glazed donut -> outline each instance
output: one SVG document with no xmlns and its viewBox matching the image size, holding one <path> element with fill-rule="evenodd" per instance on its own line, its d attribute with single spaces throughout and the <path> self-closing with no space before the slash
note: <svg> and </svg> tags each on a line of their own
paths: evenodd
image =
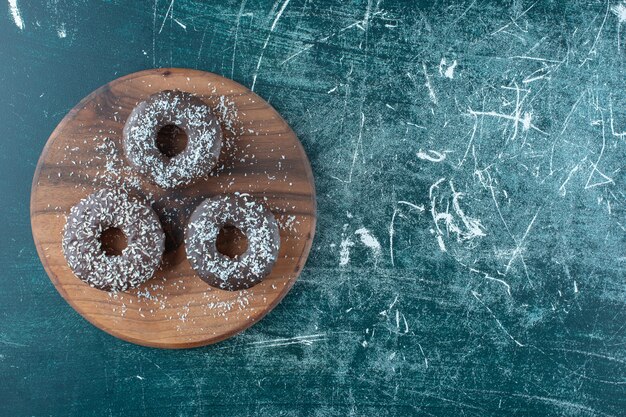
<svg viewBox="0 0 626 417">
<path fill-rule="evenodd" d="M 194 211 L 190 217 L 185 234 L 185 241 L 187 257 L 192 267 L 200 277 L 211 286 L 230 291 L 246 289 L 260 282 L 271 270 L 277 258 L 280 245 L 280 237 L 277 223 L 271 211 L 263 204 L 255 200 L 248 194 L 235 193 L 234 195 L 223 195 L 204 200 Z M 233 258 L 219 252 L 216 246 L 216 242 L 219 231 L 226 225 L 235 226 L 247 236 L 248 246 L 244 253 Z"/>
<path fill-rule="evenodd" d="M 123 144 L 126 157 L 139 171 L 147 175 L 158 185 L 163 188 L 170 188 L 189 183 L 194 179 L 208 174 L 217 164 L 222 142 L 222 131 L 217 119 L 209 107 L 198 97 L 186 92 L 165 90 L 150 96 L 135 107 L 128 118 L 123 130 Z M 171 158 L 162 153 L 157 146 L 157 134 L 164 126 L 173 125 L 181 129 L 186 133 L 188 140 L 184 150 Z"/>
<path fill-rule="evenodd" d="M 138 286 L 153 276 L 159 266 L 164 249 L 165 236 L 156 213 L 147 205 L 121 191 L 106 189 L 102 189 L 86 197 L 71 209 L 64 229 L 62 243 L 64 255 L 71 269 L 78 278 L 95 288 L 107 291 L 124 291 Z M 126 235 L 127 247 L 123 249 L 120 255 L 107 255 L 102 248 L 101 235 L 108 228 L 118 228 Z"/>
</svg>

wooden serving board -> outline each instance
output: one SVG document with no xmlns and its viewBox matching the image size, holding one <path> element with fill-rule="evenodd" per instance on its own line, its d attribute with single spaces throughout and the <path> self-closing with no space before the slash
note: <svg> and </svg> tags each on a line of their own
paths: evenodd
<svg viewBox="0 0 626 417">
<path fill-rule="evenodd" d="M 117 79 L 93 92 L 72 109 L 52 133 L 40 157 L 34 176 L 31 195 L 31 224 L 38 253 L 53 284 L 69 304 L 95 326 L 121 339 L 142 345 L 165 348 L 185 348 L 210 344 L 232 336 L 257 322 L 281 300 L 293 285 L 306 261 L 314 235 L 316 206 L 314 182 L 308 158 L 295 134 L 277 112 L 264 100 L 238 83 L 214 74 L 195 70 L 170 68 L 143 71 Z M 91 288 L 76 277 L 66 264 L 61 245 L 62 231 L 70 208 L 93 191 L 105 187 L 122 187 L 134 194 L 147 197 L 161 218 L 167 238 L 164 262 L 155 277 L 137 289 L 123 293 L 112 294 Z M 135 171 L 124 158 L 121 140 L 124 123 L 136 104 L 152 94 L 167 89 L 186 91 L 200 96 L 215 111 L 224 132 L 224 141 L 218 169 L 214 173 L 187 186 L 172 190 L 163 190 Z M 279 257 L 270 275 L 261 283 L 247 290 L 231 292 L 210 287 L 195 274 L 186 259 L 183 241 L 183 232 L 188 216 L 203 198 L 236 191 L 249 193 L 267 202 L 280 224 L 281 244 Z M 236 246 L 238 242 L 228 242 L 228 236 L 223 246 Z"/>
</svg>

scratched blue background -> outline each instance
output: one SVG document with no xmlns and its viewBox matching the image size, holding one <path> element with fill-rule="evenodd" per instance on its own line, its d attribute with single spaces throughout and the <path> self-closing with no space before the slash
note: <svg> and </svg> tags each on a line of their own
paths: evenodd
<svg viewBox="0 0 626 417">
<path fill-rule="evenodd" d="M 0 217 L 4 220 L 0 251 L 0 414 L 11 416 L 152 416 L 193 415 L 256 416 L 437 415 L 446 416 L 529 415 L 626 416 L 626 88 L 626 3 L 622 1 L 446 1 L 425 2 L 293 0 L 205 2 L 194 0 L 118 1 L 10 0 L 0 2 Z M 120 76 L 148 67 L 193 67 L 221 74 L 248 86 L 275 106 L 297 133 L 310 158 L 318 187 L 319 223 L 311 255 L 300 279 L 283 302 L 260 323 L 239 336 L 214 346 L 184 351 L 161 351 L 124 343 L 89 325 L 60 298 L 43 270 L 32 242 L 29 219 L 30 184 L 36 162 L 49 134 L 69 109 L 95 88 Z"/>
</svg>

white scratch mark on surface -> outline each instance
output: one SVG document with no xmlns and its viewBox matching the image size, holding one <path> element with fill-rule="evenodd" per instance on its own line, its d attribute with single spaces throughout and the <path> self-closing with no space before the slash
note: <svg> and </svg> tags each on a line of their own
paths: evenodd
<svg viewBox="0 0 626 417">
<path fill-rule="evenodd" d="M 490 34 L 490 36 L 492 36 L 504 30 L 510 26 L 512 24 L 516 25 L 517 27 L 517 20 L 522 17 L 535 6 L 538 2 L 537 0 L 535 3 L 534 3 L 514 18 L 510 19 L 512 21 L 505 25 Z"/>
<path fill-rule="evenodd" d="M 168 16 L 171 13 L 175 0 L 172 0 L 167 10 L 165 15 L 161 26 L 158 32 L 160 34 L 161 34 Z"/>
<path fill-rule="evenodd" d="M 344 183 L 351 183 L 354 169 L 358 155 L 359 149 L 362 148 L 362 137 L 365 121 L 365 114 L 361 111 L 361 115 L 359 131 L 358 135 L 353 154 L 352 162 L 347 180 L 341 179 L 332 175 L 331 178 L 338 180 Z"/>
<path fill-rule="evenodd" d="M 144 380 L 146 378 L 142 377 L 144 376 L 136 375 L 136 378 L 140 380 Z"/>
<path fill-rule="evenodd" d="M 445 77 L 450 79 L 454 79 L 454 71 L 457 66 L 457 62 L 455 59 L 452 64 L 448 66 L 447 62 L 445 58 L 442 58 L 439 65 L 439 72 L 440 76 Z"/>
<path fill-rule="evenodd" d="M 420 343 L 418 343 L 418 345 L 420 349 L 421 354 L 422 354 L 424 359 L 425 367 L 428 368 L 428 360 Z"/>
<path fill-rule="evenodd" d="M 579 67 L 581 67 L 589 60 L 589 56 L 593 54 L 593 55 L 597 54 L 597 52 L 596 47 L 599 39 L 602 32 L 608 16 L 609 14 L 610 8 L 610 4 L 609 0 L 607 0 L 606 5 L 606 11 L 602 22 L 593 43 L 588 53 L 584 60 L 580 63 Z"/>
<path fill-rule="evenodd" d="M 462 159 L 459 163 L 457 167 L 458 168 L 460 168 L 463 164 L 467 158 L 469 151 L 473 144 L 473 143 L 476 133 L 478 125 L 478 119 L 476 115 L 473 115 L 474 119 L 474 122 L 471 135 L 467 145 L 466 150 Z"/>
<path fill-rule="evenodd" d="M 426 127 L 424 126 L 422 126 L 412 122 L 404 122 L 406 125 L 416 127 L 416 128 L 426 130 Z"/>
<path fill-rule="evenodd" d="M 557 65 L 561 61 L 548 59 L 546 58 L 529 56 L 524 55 L 520 56 L 521 55 L 515 55 L 517 56 L 512 56 L 508 58 L 511 59 L 522 59 L 536 61 L 550 63 L 556 63 Z"/>
<path fill-rule="evenodd" d="M 286 58 L 286 59 L 281 62 L 281 66 L 282 65 L 290 61 L 298 56 L 303 53 L 307 51 L 313 47 L 314 46 L 316 45 L 312 44 L 309 44 Z"/>
<path fill-rule="evenodd" d="M 479 219 L 475 219 L 467 216 L 461 208 L 459 202 L 463 194 L 458 192 L 454 189 L 453 183 L 450 179 L 449 184 L 450 188 L 453 194 L 453 207 L 456 213 L 461 219 L 467 230 L 466 235 L 466 239 L 471 239 L 475 237 L 485 236 L 484 229 Z"/>
<path fill-rule="evenodd" d="M 371 249 L 376 253 L 380 253 L 381 249 L 381 246 L 378 240 L 371 233 L 368 229 L 363 227 L 355 231 L 355 234 L 359 236 L 362 243 L 366 246 Z"/>
<path fill-rule="evenodd" d="M 444 234 L 439 225 L 440 220 L 444 222 L 448 234 L 451 232 L 457 235 L 457 241 L 461 242 L 474 239 L 475 238 L 485 236 L 484 228 L 479 219 L 472 218 L 466 215 L 464 211 L 460 206 L 460 200 L 463 194 L 456 191 L 451 180 L 449 182 L 450 189 L 452 193 L 452 205 L 455 213 L 462 222 L 464 229 L 458 224 L 453 215 L 449 212 L 447 206 L 445 212 L 437 212 L 437 200 L 434 195 L 434 190 L 438 189 L 440 184 L 446 179 L 441 178 L 429 187 L 429 198 L 431 202 L 431 213 L 435 226 L 438 244 L 442 252 L 447 252 L 444 240 L 443 241 Z"/>
<path fill-rule="evenodd" d="M 62 39 L 67 37 L 67 34 L 66 29 L 64 24 L 63 24 L 57 29 L 57 33 L 58 37 Z"/>
<path fill-rule="evenodd" d="M 511 292 L 511 288 L 509 284 L 505 281 L 501 279 L 493 277 L 486 272 L 477 269 L 473 267 L 469 266 L 458 259 L 453 257 L 454 260 L 461 265 L 469 270 L 470 272 L 475 273 L 482 275 L 485 279 L 497 282 L 503 285 L 508 295 L 512 296 Z"/>
<path fill-rule="evenodd" d="M 592 164 L 592 169 L 584 189 L 589 189 L 594 187 L 611 183 L 614 183 L 613 179 L 609 177 L 603 173 L 598 169 L 598 165 L 602 157 L 606 146 L 605 127 L 604 118 L 601 122 L 602 128 L 602 147 L 599 155 L 595 163 Z M 600 180 L 592 183 L 592 179 L 596 171 L 605 181 Z"/>
<path fill-rule="evenodd" d="M 440 214 L 436 210 L 436 205 L 435 200 L 432 194 L 433 189 L 437 188 L 441 182 L 445 180 L 445 178 L 440 178 L 436 183 L 432 184 L 429 190 L 429 193 L 431 201 L 431 213 L 436 228 L 437 234 L 437 240 L 439 247 L 442 252 L 447 252 L 447 249 L 443 240 L 443 233 L 439 227 L 438 222 L 440 218 Z M 446 224 L 451 218 L 446 217 Z"/>
<path fill-rule="evenodd" d="M 427 88 L 429 92 L 429 96 L 432 102 L 436 105 L 438 105 L 438 101 L 433 87 L 429 76 L 427 71 L 426 64 L 422 63 L 423 70 L 425 78 L 425 85 Z"/>
<path fill-rule="evenodd" d="M 398 204 L 403 204 L 422 212 L 425 211 L 425 207 L 423 205 L 419 205 L 419 206 L 413 203 L 408 202 L 403 200 L 400 200 L 399 199 Z"/>
<path fill-rule="evenodd" d="M 531 91 L 527 89 L 521 90 L 516 82 L 514 87 L 503 86 L 502 89 L 514 90 L 516 93 L 516 99 L 515 108 L 512 114 L 505 114 L 492 111 L 475 111 L 469 108 L 469 114 L 475 116 L 488 116 L 506 119 L 514 122 L 514 131 L 511 136 L 510 140 L 514 140 L 517 136 L 520 123 L 522 126 L 523 131 L 527 131 L 531 128 L 549 137 L 549 134 L 540 129 L 532 123 L 532 118 L 533 114 L 530 112 L 522 112 L 522 106 L 526 98 Z M 527 93 L 523 97 L 520 97 L 520 92 L 523 91 Z"/>
<path fill-rule="evenodd" d="M 446 157 L 445 151 L 444 153 L 432 150 L 423 151 L 421 148 L 417 153 L 417 157 L 423 160 L 431 161 L 432 162 L 439 162 L 443 161 Z"/>
<path fill-rule="evenodd" d="M 524 84 L 528 84 L 541 79 L 550 78 L 547 76 L 551 73 L 548 69 L 544 68 L 540 68 L 528 76 L 523 79 L 522 82 Z M 534 75 L 537 74 L 539 75 Z"/>
<path fill-rule="evenodd" d="M 345 266 L 349 263 L 350 259 L 350 247 L 354 246 L 354 242 L 350 238 L 350 236 L 347 236 L 345 232 L 347 231 L 348 224 L 344 224 L 343 229 L 342 239 L 340 245 L 340 255 L 339 266 Z"/>
<path fill-rule="evenodd" d="M 501 279 L 495 278 L 485 273 L 484 277 L 489 280 L 492 280 L 500 283 L 504 285 L 506 289 L 508 295 L 511 296 L 511 289 L 509 284 L 503 280 Z"/>
<path fill-rule="evenodd" d="M 477 0 L 473 0 L 471 4 L 452 22 L 450 26 L 453 26 L 461 20 L 475 4 Z"/>
<path fill-rule="evenodd" d="M 397 332 L 400 332 L 401 324 L 402 324 L 403 324 L 404 330 L 402 331 L 405 335 L 409 332 L 409 328 L 405 315 L 397 309 L 396 308 L 395 316 L 396 326 Z M 402 323 L 401 323 L 400 317 L 401 319 L 402 317 Z"/>
<path fill-rule="evenodd" d="M 321 341 L 325 340 L 326 333 L 320 333 L 309 335 L 297 336 L 290 338 L 280 338 L 262 341 L 248 343 L 248 345 L 252 347 L 259 348 L 275 347 L 284 346 L 296 344 L 302 344 L 308 346 L 312 345 L 314 342 Z"/>
<path fill-rule="evenodd" d="M 23 30 L 25 26 L 22 18 L 21 13 L 17 5 L 17 0 L 8 0 L 8 2 L 11 14 L 14 22 L 17 27 L 21 30 Z"/>
<path fill-rule="evenodd" d="M 199 61 L 202 54 L 203 49 L 206 35 L 209 23 L 211 22 L 209 21 L 207 21 L 203 30 L 203 34 L 201 40 L 200 46 L 198 50 L 197 59 L 197 61 Z"/>
<path fill-rule="evenodd" d="M 622 2 L 622 3 L 616 5 L 611 8 L 611 11 L 618 17 L 619 23 L 626 23 L 626 2 Z"/>
<path fill-rule="evenodd" d="M 187 27 L 187 26 L 177 19 L 175 17 L 173 20 L 182 28 L 186 31 Z"/>
<path fill-rule="evenodd" d="M 393 248 L 393 241 L 395 233 L 395 220 L 396 216 L 400 209 L 396 207 L 393 212 L 389 227 L 389 242 L 390 258 L 392 267 L 395 267 L 394 253 Z M 396 203 L 406 205 L 421 212 L 425 211 L 424 206 L 418 206 L 416 204 L 401 200 Z"/>
<path fill-rule="evenodd" d="M 472 295 L 478 300 L 481 305 L 483 305 L 491 315 L 494 319 L 498 325 L 511 340 L 516 344 L 521 347 L 524 347 L 524 345 L 513 337 L 503 325 L 497 317 L 489 307 L 480 299 L 479 294 L 475 291 L 471 291 Z"/>
<path fill-rule="evenodd" d="M 611 10 L 615 16 L 617 16 L 618 20 L 617 27 L 617 47 L 618 53 L 621 49 L 620 41 L 621 35 L 621 25 L 626 23 L 626 0 L 621 3 L 613 6 Z"/>
<path fill-rule="evenodd" d="M 156 65 L 156 55 L 155 57 L 156 51 L 156 20 L 157 10 L 158 0 L 154 0 L 153 15 L 153 19 L 152 36 L 153 34 L 152 41 L 152 53 L 153 67 L 157 66 Z"/>
<path fill-rule="evenodd" d="M 393 302 L 389 305 L 388 310 L 389 311 L 394 307 L 397 302 L 399 298 L 399 294 L 397 294 L 394 299 Z M 385 314 L 380 313 L 382 314 L 380 315 L 386 315 L 386 311 Z"/>
<path fill-rule="evenodd" d="M 557 142 L 559 142 L 561 137 L 567 128 L 572 115 L 577 108 L 580 102 L 586 93 L 586 91 L 583 91 L 570 110 L 563 123 L 562 128 L 559 134 L 558 138 L 553 141 L 551 149 L 550 162 L 550 175 L 554 174 L 553 165 L 553 161 L 554 153 Z"/>
<path fill-rule="evenodd" d="M 485 272 L 470 267 L 469 269 L 471 272 L 478 273 L 483 275 L 485 279 L 494 281 L 499 283 L 505 286 L 507 294 L 511 297 L 511 288 L 509 284 L 505 281 L 501 279 L 497 278 L 494 277 Z"/>
<path fill-rule="evenodd" d="M 240 7 L 239 11 L 237 15 L 236 22 L 235 34 L 233 47 L 233 51 L 231 63 L 231 79 L 234 78 L 234 72 L 236 52 L 237 46 L 239 29 L 240 25 L 241 18 L 243 17 L 243 12 L 246 6 L 247 0 L 243 0 Z M 250 13 L 245 15 L 251 15 Z"/>
<path fill-rule="evenodd" d="M 493 202 L 499 217 L 507 233 L 511 238 L 516 245 L 518 245 L 518 240 L 512 233 L 506 221 L 503 216 L 497 199 L 495 193 L 495 188 L 493 185 L 493 181 L 490 174 L 488 170 L 485 169 L 481 171 L 476 171 L 484 187 L 489 189 L 492 197 Z M 532 281 L 530 279 L 524 258 L 523 254 L 520 253 L 519 257 L 520 257 L 528 281 L 531 287 L 533 287 Z M 484 172 L 489 180 L 488 184 L 483 180 L 482 172 Z"/>
<path fill-rule="evenodd" d="M 562 197 L 566 196 L 567 191 L 565 186 L 569 181 L 573 175 L 574 173 L 578 171 L 579 167 L 580 166 L 576 165 L 570 171 L 564 182 L 563 182 L 559 188 L 559 193 Z"/>
<path fill-rule="evenodd" d="M 532 114 L 528 112 L 524 112 L 523 117 L 517 114 L 515 116 L 499 113 L 492 111 L 473 111 L 470 107 L 469 114 L 473 116 L 489 116 L 501 118 L 514 121 L 516 126 L 520 123 L 522 123 L 523 130 L 527 130 L 531 128 L 546 135 L 548 134 L 536 126 L 532 124 Z"/>
<path fill-rule="evenodd" d="M 382 252 L 381 246 L 377 238 L 373 235 L 372 235 L 370 231 L 364 227 L 363 227 L 355 231 L 355 235 L 358 235 L 362 244 L 371 249 L 373 253 L 375 258 L 376 263 Z"/>
<path fill-rule="evenodd" d="M 554 348 L 554 350 L 579 354 L 586 356 L 595 357 L 608 360 L 608 361 L 612 361 L 623 364 L 626 364 L 626 361 L 623 360 L 615 357 L 592 352 L 578 350 L 574 349 L 560 348 Z"/>
<path fill-rule="evenodd" d="M 369 22 L 371 14 L 372 2 L 372 0 L 368 0 L 366 7 L 365 14 L 364 12 L 364 17 L 362 21 L 362 26 L 367 26 Z"/>
<path fill-rule="evenodd" d="M 530 223 L 529 223 L 525 232 L 521 239 L 519 241 L 506 267 L 505 274 L 507 274 L 513 262 L 521 252 L 523 243 L 524 243 L 538 215 L 541 210 L 541 206 L 536 212 Z"/>
<path fill-rule="evenodd" d="M 355 235 L 358 235 L 364 245 L 371 249 L 376 253 L 380 253 L 380 244 L 376 238 L 371 233 L 371 232 L 364 227 L 363 227 L 354 232 Z"/>
<path fill-rule="evenodd" d="M 393 247 L 393 240 L 395 232 L 394 224 L 395 222 L 395 218 L 398 212 L 398 208 L 395 208 L 393 212 L 388 231 L 389 235 L 389 242 L 390 258 L 392 267 L 396 267 L 395 266 Z"/>
<path fill-rule="evenodd" d="M 454 71 L 457 65 L 457 61 L 455 60 L 454 60 L 452 65 L 446 69 L 446 70 L 444 74 L 446 78 L 453 79 L 454 77 Z"/>
<path fill-rule="evenodd" d="M 24 347 L 28 347 L 28 345 L 23 344 L 15 342 L 10 341 L 2 338 L 0 338 L 0 344 L 8 345 L 11 346 Z M 0 335 L 0 336 L 4 336 L 5 335 Z"/>
<path fill-rule="evenodd" d="M 177 379 L 173 377 L 169 374 L 164 371 L 163 370 L 158 364 L 149 359 L 147 360 L 151 363 L 165 375 L 173 382 L 178 385 L 179 383 L 179 381 Z"/>
<path fill-rule="evenodd" d="M 612 102 L 611 102 L 609 107 L 610 111 L 610 124 L 612 135 L 617 137 L 621 139 L 622 138 L 626 137 L 626 130 L 620 132 L 616 132 L 614 125 L 613 109 Z"/>
<path fill-rule="evenodd" d="M 402 312 L 401 314 L 403 319 L 404 327 L 404 332 L 406 335 L 409 331 L 409 328 L 408 323 L 404 314 Z"/>
<path fill-rule="evenodd" d="M 285 0 L 275 16 L 275 17 L 270 28 L 270 30 L 262 48 L 253 77 L 253 82 L 251 87 L 251 91 L 254 91 L 255 86 L 258 75 L 259 70 L 262 62 L 265 50 L 266 49 L 272 34 L 275 30 L 276 26 L 288 4 L 289 4 L 290 0 Z"/>
<path fill-rule="evenodd" d="M 471 391 L 475 391 L 483 393 L 497 394 L 502 396 L 523 398 L 530 400 L 534 400 L 553 405 L 559 408 L 579 411 L 573 414 L 575 415 L 581 415 L 580 411 L 585 411 L 587 415 L 596 415 L 606 417 L 615 417 L 590 407 L 556 398 L 547 397 L 511 392 L 484 390 L 469 390 Z M 567 412 L 569 413 L 556 413 L 563 415 L 570 415 L 573 413 Z"/>
<path fill-rule="evenodd" d="M 290 1 L 291 0 L 285 0 L 281 7 L 277 13 L 273 22 L 271 26 L 270 31 L 273 32 L 275 28 L 283 13 Z"/>
</svg>

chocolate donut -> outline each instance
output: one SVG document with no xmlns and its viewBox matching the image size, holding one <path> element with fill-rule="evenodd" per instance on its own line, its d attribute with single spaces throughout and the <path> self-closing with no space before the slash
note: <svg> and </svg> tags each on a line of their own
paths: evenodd
<svg viewBox="0 0 626 417">
<path fill-rule="evenodd" d="M 204 200 L 191 215 L 185 232 L 185 241 L 187 257 L 191 265 L 201 278 L 210 285 L 221 289 L 234 291 L 248 288 L 260 282 L 271 270 L 277 258 L 280 245 L 280 237 L 277 223 L 272 213 L 267 206 L 254 199 L 248 194 L 235 193 L 234 195 L 223 195 Z M 217 236 L 221 229 L 228 225 L 236 227 L 246 235 L 249 245 L 244 253 L 233 258 L 219 252 L 216 246 Z"/>
<path fill-rule="evenodd" d="M 156 184 L 163 188 L 170 188 L 189 183 L 194 179 L 208 174 L 216 166 L 221 147 L 222 131 L 217 119 L 209 107 L 198 97 L 186 92 L 165 90 L 151 96 L 137 105 L 128 118 L 123 130 L 123 141 L 125 154 L 128 160 L 143 173 L 148 175 Z M 187 136 L 187 145 L 179 154 L 169 157 L 160 151 L 157 145 L 157 134 L 163 127 L 172 125 L 183 130 Z"/>
<path fill-rule="evenodd" d="M 122 191 L 106 189 L 102 189 L 86 197 L 71 209 L 64 229 L 62 243 L 64 255 L 71 269 L 77 277 L 95 288 L 108 291 L 124 291 L 138 286 L 153 276 L 160 263 L 164 248 L 165 237 L 157 216 L 150 206 L 143 203 Z M 127 245 L 119 255 L 107 255 L 102 248 L 101 235 L 108 228 L 119 228 L 127 238 Z"/>
</svg>

